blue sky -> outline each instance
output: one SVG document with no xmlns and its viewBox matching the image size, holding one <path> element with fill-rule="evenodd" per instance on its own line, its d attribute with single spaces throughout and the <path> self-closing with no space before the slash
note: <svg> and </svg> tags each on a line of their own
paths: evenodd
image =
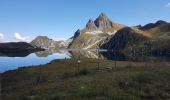
<svg viewBox="0 0 170 100">
<path fill-rule="evenodd" d="M 170 22 L 170 0 L 1 0 L 0 3 L 0 41 L 10 41 L 29 40 L 39 35 L 47 36 L 54 39 L 60 39 L 64 38 L 66 39 L 72 36 L 77 29 L 82 29 L 85 25 L 89 18 L 95 19 L 98 15 L 102 12 L 106 13 L 107 15 L 112 21 L 130 26 L 141 24 L 143 25 L 150 22 L 154 22 L 158 20 L 164 20 Z"/>
</svg>

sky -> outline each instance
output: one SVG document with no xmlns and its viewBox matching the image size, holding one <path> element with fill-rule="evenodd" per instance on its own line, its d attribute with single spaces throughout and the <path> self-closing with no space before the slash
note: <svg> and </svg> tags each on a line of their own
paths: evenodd
<svg viewBox="0 0 170 100">
<path fill-rule="evenodd" d="M 78 29 L 84 28 L 87 22 L 90 18 L 94 19 L 99 16 L 100 13 L 104 12 L 112 21 L 129 26 L 133 26 L 139 24 L 144 25 L 148 23 L 155 22 L 158 20 L 164 20 L 170 22 L 170 0 L 0 0 L 0 42 L 9 42 L 14 41 L 12 42 L 24 41 L 29 42 L 37 36 L 41 35 L 42 36 L 47 36 L 55 40 L 67 39 L 74 35 L 74 32 Z"/>
</svg>

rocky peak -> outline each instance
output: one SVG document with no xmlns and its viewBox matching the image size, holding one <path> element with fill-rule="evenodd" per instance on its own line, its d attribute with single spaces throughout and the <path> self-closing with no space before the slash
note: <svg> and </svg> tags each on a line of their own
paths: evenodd
<svg viewBox="0 0 170 100">
<path fill-rule="evenodd" d="M 73 38 L 75 38 L 79 36 L 80 36 L 81 32 L 81 30 L 79 28 L 75 33 Z"/>
<path fill-rule="evenodd" d="M 88 23 L 86 25 L 86 29 L 89 31 L 93 31 L 97 30 L 97 28 L 93 20 L 91 19 L 89 19 Z"/>
<path fill-rule="evenodd" d="M 52 46 L 50 45 L 54 42 L 51 38 L 50 40 L 47 36 L 38 36 L 30 43 L 34 46 L 44 48 L 49 48 L 49 46 Z"/>
<path fill-rule="evenodd" d="M 106 30 L 112 28 L 113 26 L 113 22 L 109 19 L 108 18 L 104 13 L 101 13 L 98 18 L 94 21 L 95 25 L 99 28 L 98 29 L 102 30 Z"/>
<path fill-rule="evenodd" d="M 107 20 L 108 18 L 106 14 L 105 13 L 101 13 L 98 18 L 98 19 L 103 20 Z"/>
</svg>

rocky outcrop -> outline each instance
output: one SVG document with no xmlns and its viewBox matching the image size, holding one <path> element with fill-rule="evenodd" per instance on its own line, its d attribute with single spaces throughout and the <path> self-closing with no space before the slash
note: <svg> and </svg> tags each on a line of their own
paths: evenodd
<svg viewBox="0 0 170 100">
<path fill-rule="evenodd" d="M 91 19 L 90 18 L 87 24 L 86 23 L 86 28 L 85 29 L 89 31 L 94 31 L 98 30 L 98 29 L 95 24 L 93 20 Z"/>
<path fill-rule="evenodd" d="M 46 36 L 39 36 L 35 38 L 31 43 L 33 46 L 37 47 L 46 48 L 50 48 L 54 46 L 55 46 L 55 41 L 51 39 L 50 39 Z"/>
<path fill-rule="evenodd" d="M 81 34 L 81 30 L 79 28 L 75 33 L 73 37 L 74 38 L 76 38 L 80 36 Z"/>
<path fill-rule="evenodd" d="M 50 39 L 46 36 L 39 36 L 35 38 L 31 43 L 31 45 L 35 46 L 33 47 L 38 47 L 46 49 L 52 48 L 55 49 L 67 48 L 69 44 L 71 41 L 69 38 L 67 41 L 55 41 L 51 39 Z"/>
<path fill-rule="evenodd" d="M 101 13 L 97 19 L 95 20 L 95 24 L 98 28 L 99 30 L 103 30 L 104 31 L 110 29 L 114 27 L 114 23 L 109 19 L 108 18 L 104 13 Z"/>
</svg>

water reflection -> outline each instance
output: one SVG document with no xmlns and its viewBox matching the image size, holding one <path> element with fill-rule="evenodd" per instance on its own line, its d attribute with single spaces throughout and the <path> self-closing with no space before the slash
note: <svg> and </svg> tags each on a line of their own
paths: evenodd
<svg viewBox="0 0 170 100">
<path fill-rule="evenodd" d="M 48 49 L 48 50 L 37 52 L 35 53 L 37 57 L 47 57 L 56 53 L 59 54 L 63 54 L 68 56 L 72 56 L 71 55 L 68 50 L 64 49 Z"/>
<path fill-rule="evenodd" d="M 30 52 L 17 52 L 13 53 L 0 53 L 0 57 L 25 57 L 29 55 L 30 54 L 32 53 Z"/>
<path fill-rule="evenodd" d="M 0 73 L 8 70 L 12 70 L 17 68 L 20 67 L 36 65 L 49 63 L 51 61 L 55 59 L 71 59 L 69 58 L 76 59 L 81 58 L 94 59 L 98 59 L 98 70 L 100 66 L 100 60 L 110 60 L 115 61 L 114 64 L 115 67 L 117 64 L 116 60 L 117 61 L 121 61 L 138 62 L 150 63 L 159 62 L 165 62 L 170 61 L 170 59 L 165 57 L 160 57 L 146 56 L 130 55 L 126 55 L 122 53 L 112 51 L 100 50 L 87 50 L 75 49 L 70 50 L 64 49 L 60 50 L 54 49 L 50 49 L 48 50 L 42 51 L 34 53 L 23 52 L 19 53 L 12 53 L 4 54 L 0 53 L 0 61 L 1 59 L 0 66 Z"/>
</svg>

